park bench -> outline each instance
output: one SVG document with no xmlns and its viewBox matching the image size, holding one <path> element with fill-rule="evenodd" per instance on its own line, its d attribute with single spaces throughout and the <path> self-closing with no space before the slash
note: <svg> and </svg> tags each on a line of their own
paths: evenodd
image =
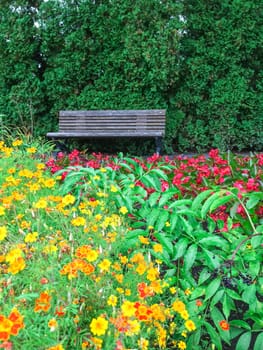
<svg viewBox="0 0 263 350">
<path fill-rule="evenodd" d="M 165 130 L 165 110 L 159 109 L 152 110 L 92 110 L 88 111 L 82 110 L 76 111 L 59 111 L 59 128 L 58 132 L 51 132 L 47 133 L 47 138 L 55 139 L 68 139 L 72 138 L 77 139 L 102 138 L 124 138 L 128 137 L 145 138 L 154 137 L 156 142 L 156 154 L 160 153 Z"/>
</svg>

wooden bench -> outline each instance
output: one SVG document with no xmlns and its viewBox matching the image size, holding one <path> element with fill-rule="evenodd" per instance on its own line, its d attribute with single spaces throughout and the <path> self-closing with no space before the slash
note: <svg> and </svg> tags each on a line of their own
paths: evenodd
<svg viewBox="0 0 263 350">
<path fill-rule="evenodd" d="M 165 132 L 165 110 L 157 109 L 153 110 L 109 110 L 73 111 L 59 111 L 59 132 L 48 132 L 46 137 L 53 139 L 66 139 L 73 138 L 77 139 L 100 138 L 112 138 L 132 137 L 143 138 L 154 137 L 156 142 L 156 151 L 158 155 L 161 150 L 162 142 Z"/>
</svg>

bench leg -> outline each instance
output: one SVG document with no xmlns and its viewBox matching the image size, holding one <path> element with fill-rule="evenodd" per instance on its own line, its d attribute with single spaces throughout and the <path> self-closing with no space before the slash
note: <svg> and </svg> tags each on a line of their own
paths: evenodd
<svg viewBox="0 0 263 350">
<path fill-rule="evenodd" d="M 156 154 L 159 155 L 160 155 L 162 147 L 162 137 L 157 137 L 155 138 L 156 148 Z"/>
</svg>

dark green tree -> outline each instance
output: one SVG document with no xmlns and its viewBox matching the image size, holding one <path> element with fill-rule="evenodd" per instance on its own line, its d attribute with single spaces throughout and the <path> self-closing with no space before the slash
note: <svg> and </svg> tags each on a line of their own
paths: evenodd
<svg viewBox="0 0 263 350">
<path fill-rule="evenodd" d="M 176 97 L 178 107 L 184 112 L 185 117 L 182 123 L 182 131 L 178 137 L 179 148 L 206 150 L 212 147 L 218 147 L 222 149 L 249 149 L 262 150 L 263 140 L 263 92 L 262 88 L 263 36 L 263 8 L 261 0 L 207 0 L 185 0 L 183 13 L 186 27 L 181 39 L 181 60 L 180 67 L 181 77 L 180 84 Z"/>
<path fill-rule="evenodd" d="M 43 69 L 40 49 L 41 39 L 39 35 L 38 24 L 38 9 L 41 1 L 21 1 L 1 2 L 0 13 L 1 20 L 0 27 L 0 111 L 4 116 L 4 124 L 8 125 L 12 124 L 18 126 L 25 127 L 29 132 L 33 133 L 41 115 L 45 109 L 43 89 L 41 85 Z"/>
</svg>

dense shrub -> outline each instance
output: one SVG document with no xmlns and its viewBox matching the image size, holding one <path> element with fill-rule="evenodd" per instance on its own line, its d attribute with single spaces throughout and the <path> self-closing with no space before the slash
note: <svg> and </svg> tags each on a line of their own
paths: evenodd
<svg viewBox="0 0 263 350">
<path fill-rule="evenodd" d="M 223 149 L 246 150 L 261 150 L 263 137 L 262 64 L 262 8 L 260 0 L 232 1 L 190 1 L 176 2 L 171 0 L 163 1 L 110 1 L 96 2 L 88 0 L 76 1 L 33 1 L 18 0 L 2 2 L 0 9 L 0 110 L 5 125 L 10 124 L 23 126 L 35 135 L 43 135 L 57 127 L 57 114 L 60 109 L 130 109 L 167 108 L 166 152 L 193 150 L 203 151 L 215 146 Z M 148 151 L 153 149 L 153 143 L 139 143 L 134 143 L 137 150 L 144 149 Z"/>
</svg>

